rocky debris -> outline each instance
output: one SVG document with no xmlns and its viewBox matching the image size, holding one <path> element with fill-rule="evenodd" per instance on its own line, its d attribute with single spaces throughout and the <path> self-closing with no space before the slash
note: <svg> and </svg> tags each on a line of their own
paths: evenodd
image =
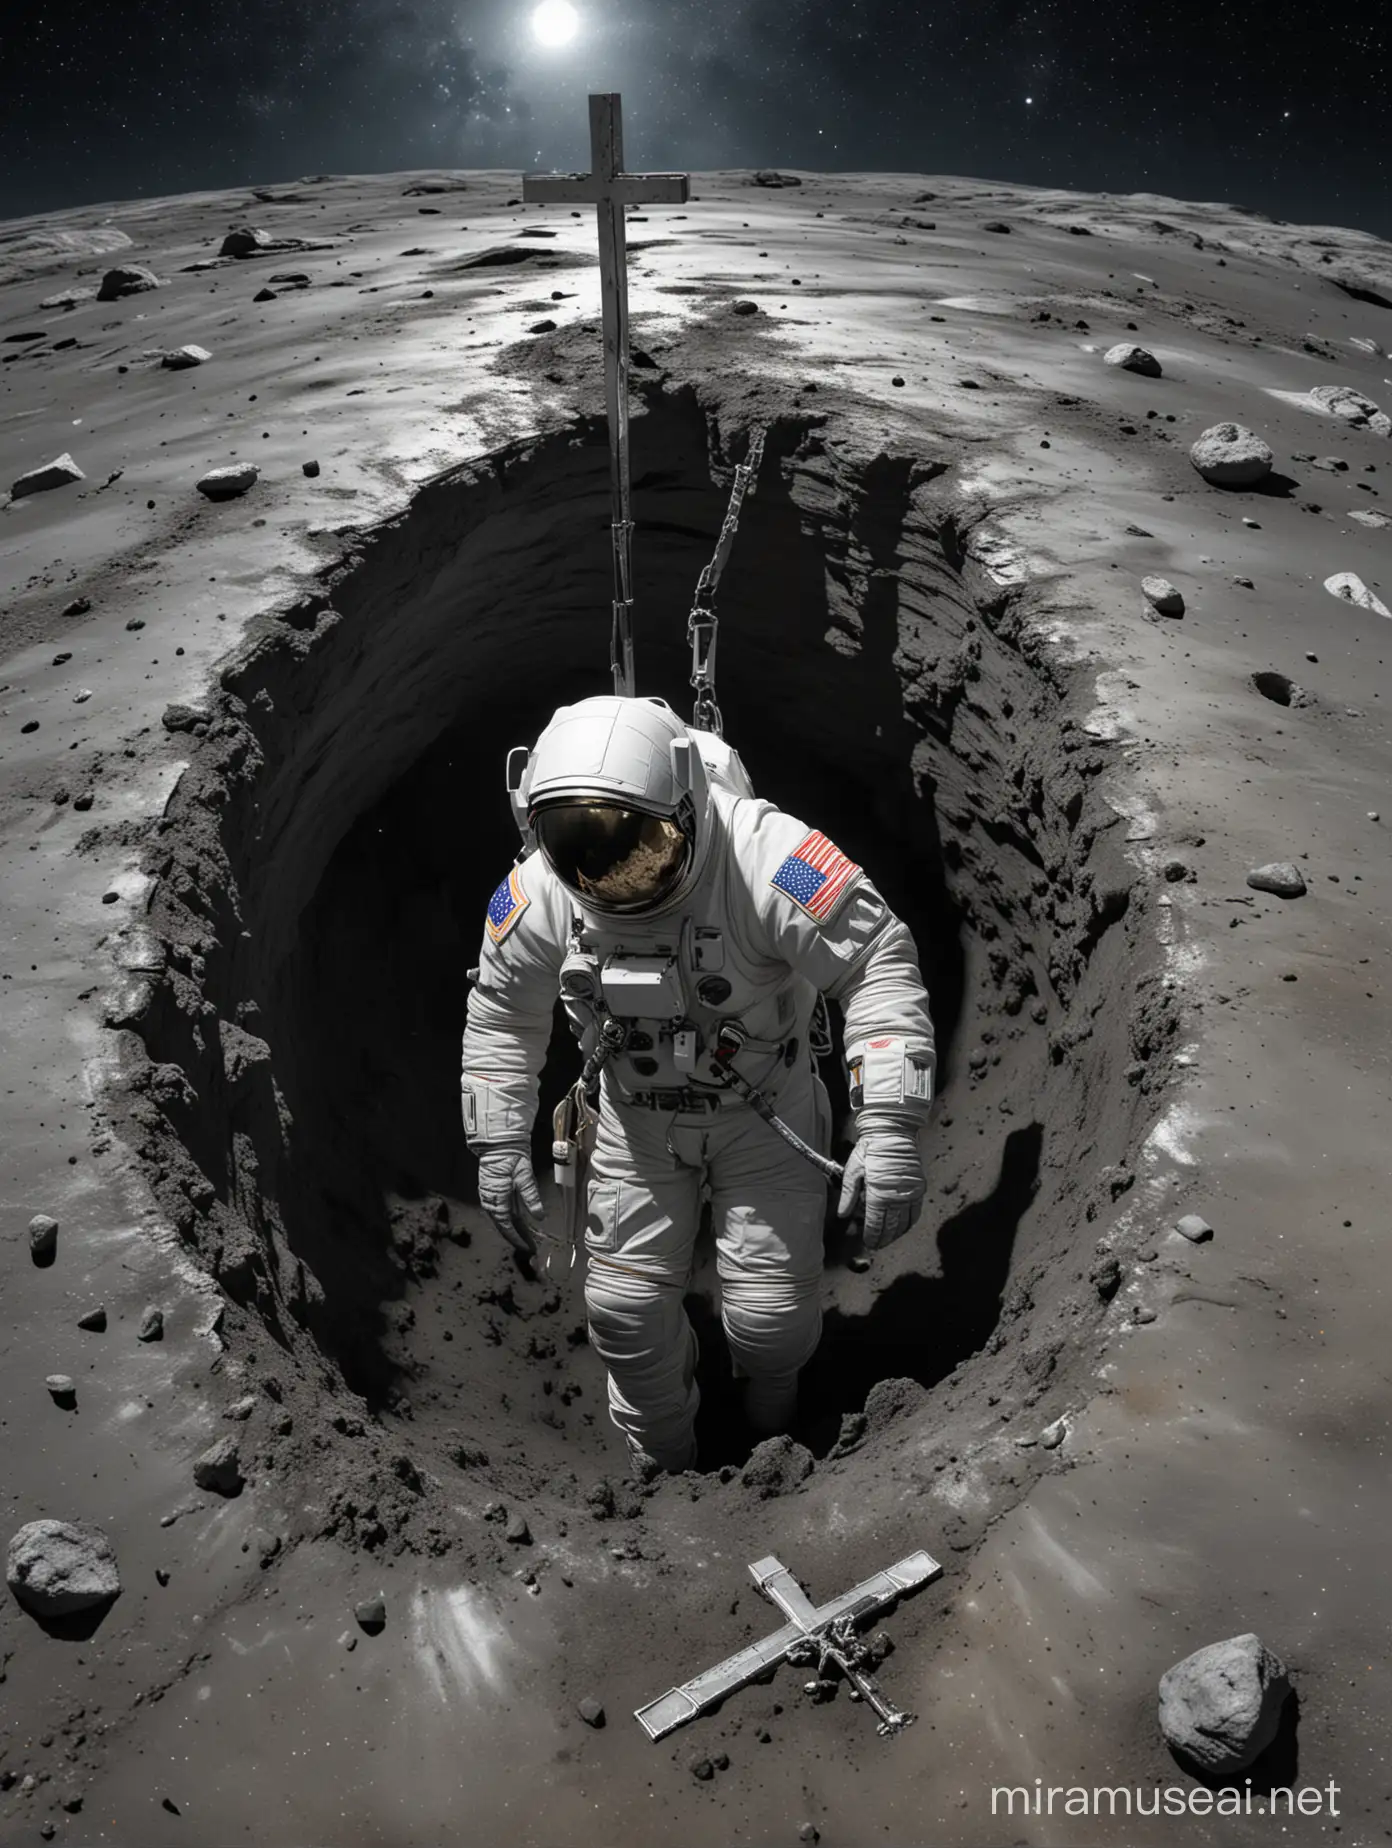
<svg viewBox="0 0 1392 1848">
<path fill-rule="evenodd" d="M 13 499 L 17 500 L 39 492 L 44 492 L 85 479 L 85 475 L 69 453 L 65 452 L 53 461 L 22 475 L 13 482 L 11 492 Z"/>
<path fill-rule="evenodd" d="M 172 733 L 179 732 L 194 732 L 201 725 L 206 727 L 208 714 L 200 708 L 174 703 L 165 708 L 161 721 L 164 729 Z"/>
<path fill-rule="evenodd" d="M 153 1305 L 148 1305 L 143 1312 L 137 1333 L 138 1340 L 147 1343 L 162 1340 L 164 1332 L 164 1315 L 161 1309 Z"/>
<path fill-rule="evenodd" d="M 504 1529 L 504 1538 L 508 1543 L 516 1545 L 526 1545 L 531 1543 L 532 1538 L 529 1526 L 524 1516 L 519 1513 L 512 1513 L 507 1520 Z"/>
<path fill-rule="evenodd" d="M 732 310 L 735 314 L 744 315 L 756 314 L 760 311 L 757 303 L 744 297 L 733 302 Z"/>
<path fill-rule="evenodd" d="M 792 1492 L 806 1480 L 814 1468 L 814 1461 L 810 1452 L 785 1434 L 766 1438 L 755 1447 L 740 1474 L 741 1484 L 755 1491 L 760 1499 L 768 1499 Z"/>
<path fill-rule="evenodd" d="M 31 1218 L 28 1228 L 29 1248 L 34 1264 L 44 1266 L 51 1264 L 55 1260 L 59 1227 L 57 1221 L 47 1214 L 38 1213 Z"/>
<path fill-rule="evenodd" d="M 554 320 L 548 318 L 529 325 L 527 329 L 528 333 L 537 334 L 548 333 L 556 330 L 557 324 Z"/>
<path fill-rule="evenodd" d="M 186 369 L 206 363 L 212 356 L 209 350 L 195 344 L 187 344 L 178 348 L 163 352 L 160 364 L 167 369 Z"/>
<path fill-rule="evenodd" d="M 857 1448 L 863 1440 L 867 1429 L 867 1419 L 863 1413 L 843 1413 L 837 1438 L 828 1452 L 829 1460 L 847 1455 Z"/>
<path fill-rule="evenodd" d="M 276 291 L 268 287 L 264 287 L 252 297 L 254 303 L 263 303 L 277 299 Z"/>
<path fill-rule="evenodd" d="M 1198 1243 L 1207 1241 L 1213 1237 L 1213 1228 L 1198 1214 L 1188 1214 L 1181 1217 L 1176 1223 L 1175 1229 L 1191 1242 Z"/>
<path fill-rule="evenodd" d="M 1060 1417 L 1042 1430 L 1038 1441 L 1043 1448 L 1050 1449 L 1059 1448 L 1067 1434 L 1066 1418 Z"/>
<path fill-rule="evenodd" d="M 775 170 L 760 169 L 754 172 L 751 178 L 750 184 L 763 187 L 778 187 L 799 186 L 803 183 L 799 177 L 782 173 Z"/>
<path fill-rule="evenodd" d="M 318 477 L 320 473 L 320 463 L 316 460 L 310 460 L 302 463 L 302 472 L 305 477 L 312 478 Z"/>
<path fill-rule="evenodd" d="M 414 183 L 403 191 L 403 197 L 428 196 L 469 190 L 468 183 L 462 179 L 450 177 L 436 180 L 422 181 Z"/>
<path fill-rule="evenodd" d="M 1375 510 L 1367 509 L 1355 509 L 1350 511 L 1348 516 L 1366 526 L 1377 529 L 1386 528 L 1392 525 L 1392 518 Z"/>
<path fill-rule="evenodd" d="M 252 464 L 232 464 L 212 469 L 196 483 L 197 490 L 211 500 L 219 501 L 237 497 L 246 492 L 259 478 L 259 468 Z"/>
<path fill-rule="evenodd" d="M 257 1530 L 253 1537 L 260 1565 L 264 1568 L 269 1566 L 280 1553 L 282 1548 L 282 1537 L 265 1530 Z"/>
<path fill-rule="evenodd" d="M 797 1839 L 802 1842 L 816 1844 L 820 1839 L 820 1832 L 814 1823 L 806 1821 L 799 1825 Z"/>
<path fill-rule="evenodd" d="M 355 1619 L 364 1631 L 369 1634 L 378 1634 L 384 1629 L 386 1621 L 386 1608 L 384 1595 L 380 1593 L 375 1596 L 358 1602 L 354 1608 Z"/>
<path fill-rule="evenodd" d="M 1159 1681 L 1159 1725 L 1170 1747 L 1209 1775 L 1226 1775 L 1247 1769 L 1276 1736 L 1283 1707 L 1292 1690 L 1286 1665 L 1251 1632 L 1201 1648 L 1169 1668 Z"/>
<path fill-rule="evenodd" d="M 1392 612 L 1363 582 L 1354 572 L 1335 573 L 1324 581 L 1324 588 L 1334 596 L 1382 616 L 1392 616 Z"/>
<path fill-rule="evenodd" d="M 1383 437 L 1392 436 L 1392 418 L 1372 400 L 1353 388 L 1338 384 L 1314 387 L 1308 394 L 1310 400 L 1332 414 L 1357 427 Z"/>
<path fill-rule="evenodd" d="M 1012 228 L 1008 223 L 998 220 L 984 222 L 981 228 L 988 232 L 1004 234 L 1010 234 Z"/>
<path fill-rule="evenodd" d="M 1253 869 L 1246 876 L 1246 884 L 1251 888 L 1285 898 L 1294 898 L 1304 895 L 1307 889 L 1303 876 L 1293 862 L 1268 863 Z"/>
<path fill-rule="evenodd" d="M 1270 446 L 1253 432 L 1234 422 L 1223 422 L 1207 428 L 1191 446 L 1189 459 L 1209 484 L 1230 487 L 1252 485 L 1266 478 L 1271 470 L 1274 458 Z"/>
<path fill-rule="evenodd" d="M 225 1409 L 222 1415 L 228 1421 L 245 1422 L 251 1417 L 259 1401 L 255 1394 L 249 1394 L 239 1399 Z"/>
<path fill-rule="evenodd" d="M 1122 1277 L 1119 1261 L 1114 1254 L 1107 1254 L 1099 1259 L 1091 1268 L 1089 1276 L 1102 1302 L 1109 1302 L 1117 1293 L 1121 1285 Z"/>
<path fill-rule="evenodd" d="M 1104 362 L 1149 377 L 1162 376 L 1162 367 L 1154 355 L 1147 350 L 1133 343 L 1117 343 L 1104 354 Z"/>
<path fill-rule="evenodd" d="M 909 1377 L 878 1381 L 867 1394 L 864 1405 L 865 1433 L 867 1437 L 875 1437 L 902 1415 L 917 1409 L 925 1398 L 924 1387 Z"/>
<path fill-rule="evenodd" d="M 691 1758 L 688 1764 L 688 1768 L 692 1777 L 698 1781 L 710 1781 L 714 1775 L 714 1767 L 709 1757 L 702 1755 Z"/>
<path fill-rule="evenodd" d="M 104 1307 L 98 1307 L 84 1313 L 77 1321 L 77 1327 L 85 1331 L 94 1332 L 105 1332 L 107 1325 L 107 1315 Z"/>
<path fill-rule="evenodd" d="M 153 272 L 145 267 L 136 265 L 113 268 L 105 273 L 95 299 L 104 302 L 120 299 L 130 295 L 155 289 L 163 285 Z"/>
<path fill-rule="evenodd" d="M 239 1446 L 236 1438 L 229 1436 L 218 1440 L 195 1461 L 193 1469 L 194 1480 L 199 1487 L 227 1496 L 233 1496 L 239 1493 L 244 1484 L 244 1477 L 241 1470 Z"/>
<path fill-rule="evenodd" d="M 580 1700 L 577 1706 L 577 1713 L 584 1723 L 595 1729 L 602 1729 L 606 1723 L 605 1710 L 600 1701 L 591 1696 Z"/>
<path fill-rule="evenodd" d="M 1185 608 L 1183 595 L 1168 579 L 1157 575 L 1148 575 L 1142 579 L 1142 592 L 1158 613 L 1169 616 L 1182 616 Z"/>
<path fill-rule="evenodd" d="M 9 1543 L 6 1580 L 19 1604 L 37 1617 L 57 1617 L 107 1604 L 121 1594 L 122 1586 L 114 1551 L 104 1531 L 90 1523 L 40 1519 L 20 1527 Z"/>
<path fill-rule="evenodd" d="M 55 1402 L 65 1409 L 71 1409 L 76 1403 L 76 1388 L 72 1377 L 62 1374 L 53 1374 L 46 1377 L 46 1387 Z"/>
<path fill-rule="evenodd" d="M 80 596 L 63 607 L 61 614 L 65 617 L 81 615 L 89 612 L 92 607 L 91 599 L 85 596 Z"/>
<path fill-rule="evenodd" d="M 1147 1306 L 1137 1304 L 1133 1310 L 1132 1319 L 1137 1324 L 1143 1325 L 1153 1323 L 1157 1318 L 1157 1313 L 1154 1309 Z"/>
</svg>

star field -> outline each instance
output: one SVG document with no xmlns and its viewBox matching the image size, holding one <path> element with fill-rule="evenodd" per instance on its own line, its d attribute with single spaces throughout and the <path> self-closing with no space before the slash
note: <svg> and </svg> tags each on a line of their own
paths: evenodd
<svg viewBox="0 0 1392 1848">
<path fill-rule="evenodd" d="M 1392 14 L 1381 8 L 1319 9 L 1282 0 L 1145 0 L 1123 9 L 1067 0 L 671 0 L 575 0 L 581 28 L 571 45 L 544 47 L 530 31 L 531 0 L 242 0 L 235 8 L 195 7 L 172 0 L 14 0 L 0 19 L 0 215 L 13 216 L 89 202 L 292 179 L 302 174 L 435 167 L 567 168 L 588 166 L 587 91 L 621 90 L 629 166 L 694 170 L 757 165 L 953 174 L 1092 191 L 1143 191 L 1244 204 L 1288 220 L 1349 225 L 1392 237 L 1392 165 L 1381 100 L 1392 73 Z"/>
</svg>

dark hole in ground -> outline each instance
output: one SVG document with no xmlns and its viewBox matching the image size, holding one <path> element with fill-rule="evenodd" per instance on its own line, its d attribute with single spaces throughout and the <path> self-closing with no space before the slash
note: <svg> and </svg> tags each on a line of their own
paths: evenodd
<svg viewBox="0 0 1392 1848">
<path fill-rule="evenodd" d="M 603 1407 L 603 1374 L 584 1346 L 581 1268 L 538 1279 L 518 1273 L 481 1213 L 458 1113 L 459 1041 L 486 902 L 518 847 L 502 784 L 506 749 L 534 739 L 557 705 L 609 688 L 608 458 L 601 428 L 562 433 L 421 490 L 408 514 L 381 529 L 326 596 L 294 609 L 245 666 L 226 676 L 262 764 L 188 806 L 189 852 L 173 882 L 186 913 L 202 911 L 208 967 L 187 947 L 178 958 L 223 1024 L 210 1047 L 174 990 L 147 1034 L 177 1131 L 232 1223 L 208 1224 L 209 1268 L 287 1346 L 298 1321 L 374 1409 L 443 1422 L 455 1436 L 524 1452 L 539 1470 L 623 1459 Z M 932 1385 L 992 1336 L 1008 1272 L 1074 1239 L 1073 1217 L 1020 1227 L 1042 1168 L 1052 1170 L 1051 1203 L 1092 1120 L 1069 1074 L 1043 1098 L 1044 1033 L 1123 909 L 1081 879 L 1093 834 L 1073 853 L 1085 787 L 1051 739 L 1057 701 L 1022 648 L 993 634 L 1006 598 L 983 620 L 962 582 L 966 545 L 950 514 L 915 495 L 940 470 L 896 455 L 846 462 L 801 424 L 775 424 L 721 589 L 720 691 L 727 727 L 761 794 L 826 832 L 867 868 L 917 939 L 938 1033 L 940 1098 L 965 1118 L 953 1135 L 929 1137 L 929 1201 L 954 1199 L 873 1273 L 888 1280 L 865 1312 L 867 1284 L 844 1269 L 844 1230 L 830 1225 L 824 1346 L 807 1373 L 802 1434 L 823 1450 L 877 1380 L 905 1376 Z M 655 400 L 633 431 L 640 685 L 689 712 L 686 615 L 728 500 L 709 477 L 714 432 L 690 394 Z M 707 1452 L 736 1461 L 749 1440 L 731 1409 L 727 1357 L 698 1263 Z M 548 1171 L 547 1111 L 576 1066 L 565 1031 L 554 1037 L 538 1117 L 537 1170 Z M 264 1041 L 236 1081 L 217 1066 L 239 1057 L 234 1020 Z M 206 851 L 211 812 L 227 859 L 220 887 Z M 838 1059 L 825 1073 L 838 1110 L 845 1102 Z M 1008 1132 L 997 1115 L 1017 1110 L 1029 1128 Z"/>
</svg>

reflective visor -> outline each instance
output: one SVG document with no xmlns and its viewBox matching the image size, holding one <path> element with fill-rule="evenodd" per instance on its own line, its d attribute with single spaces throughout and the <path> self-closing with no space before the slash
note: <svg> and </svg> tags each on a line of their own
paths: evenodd
<svg viewBox="0 0 1392 1848">
<path fill-rule="evenodd" d="M 544 807 L 535 814 L 532 824 L 542 851 L 562 882 L 600 909 L 633 910 L 650 908 L 670 893 L 678 883 L 688 863 L 690 843 L 674 821 L 605 802 L 573 802 Z"/>
</svg>

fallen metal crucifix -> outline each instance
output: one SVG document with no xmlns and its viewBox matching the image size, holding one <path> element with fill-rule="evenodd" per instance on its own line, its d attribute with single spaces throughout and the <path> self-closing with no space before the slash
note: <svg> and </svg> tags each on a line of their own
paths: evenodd
<svg viewBox="0 0 1392 1848">
<path fill-rule="evenodd" d="M 884 1609 L 902 1594 L 916 1589 L 939 1575 L 943 1568 L 925 1551 L 917 1551 L 822 1606 L 814 1607 L 793 1575 L 772 1555 L 751 1563 L 749 1570 L 757 1587 L 791 1620 L 781 1629 L 635 1711 L 635 1716 L 653 1741 L 659 1739 L 781 1663 L 815 1663 L 820 1675 L 829 1662 L 836 1665 L 879 1717 L 878 1732 L 885 1736 L 897 1734 L 916 1718 L 899 1710 L 886 1698 L 864 1665 L 868 1646 L 854 1634 L 857 1625 L 870 1614 Z"/>
</svg>

